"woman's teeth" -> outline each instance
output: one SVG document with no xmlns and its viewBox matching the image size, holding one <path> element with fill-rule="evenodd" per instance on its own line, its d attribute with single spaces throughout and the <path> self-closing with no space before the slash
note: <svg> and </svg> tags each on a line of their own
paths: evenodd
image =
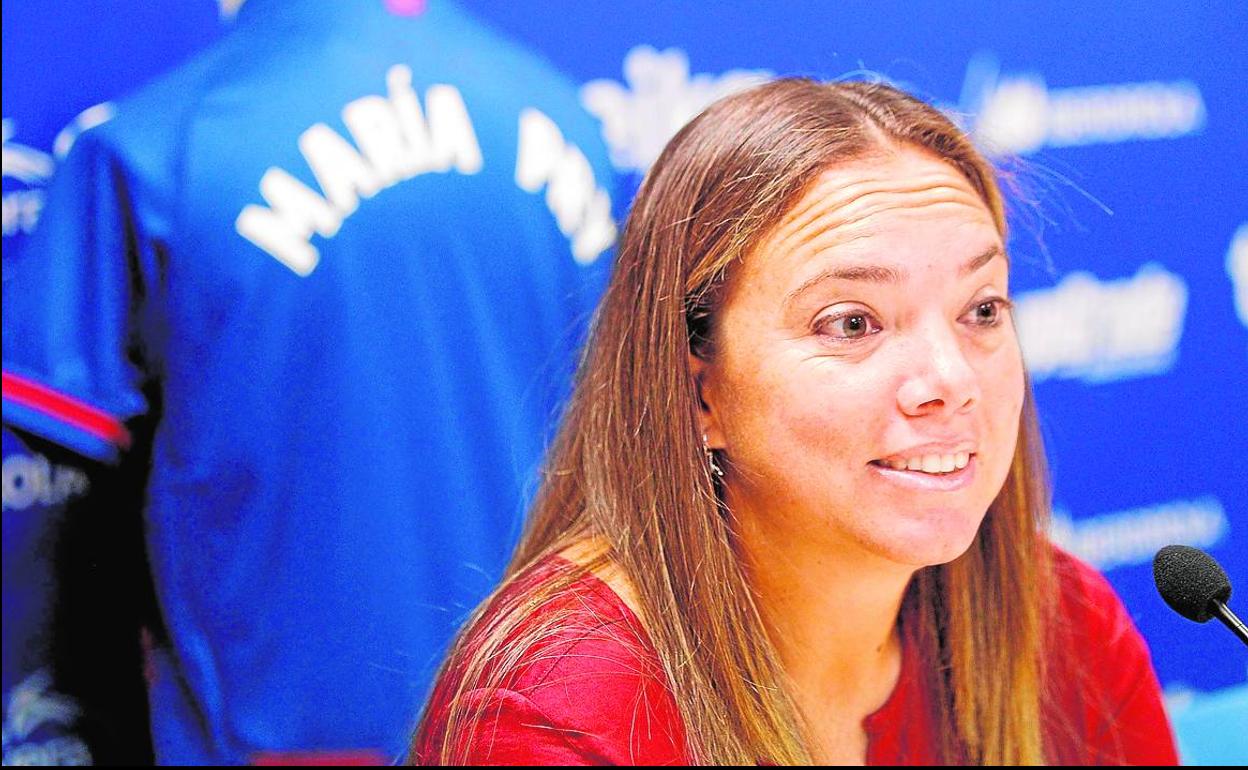
<svg viewBox="0 0 1248 770">
<path fill-rule="evenodd" d="M 949 473 L 966 467 L 969 463 L 970 453 L 961 452 L 952 454 L 930 454 L 906 458 L 890 458 L 877 462 L 895 470 L 904 470 L 915 471 L 932 474 Z"/>
</svg>

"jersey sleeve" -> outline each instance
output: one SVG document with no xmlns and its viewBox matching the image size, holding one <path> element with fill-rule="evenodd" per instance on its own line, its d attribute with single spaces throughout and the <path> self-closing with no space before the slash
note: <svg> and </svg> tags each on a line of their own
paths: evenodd
<svg viewBox="0 0 1248 770">
<path fill-rule="evenodd" d="M 142 208 L 135 198 L 133 181 L 120 159 L 92 131 L 81 136 L 50 186 L 45 207 L 28 250 L 13 264 L 6 264 L 3 285 L 3 414 L 5 422 L 99 461 L 113 462 L 131 441 L 127 423 L 149 409 L 142 390 L 148 377 L 145 346 L 137 331 L 152 298 L 159 248 L 142 223 Z"/>
</svg>

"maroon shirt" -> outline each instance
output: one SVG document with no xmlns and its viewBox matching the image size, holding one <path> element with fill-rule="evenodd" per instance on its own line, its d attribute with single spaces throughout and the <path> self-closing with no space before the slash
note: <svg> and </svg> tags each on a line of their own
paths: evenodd
<svg viewBox="0 0 1248 770">
<path fill-rule="evenodd" d="M 542 606 L 537 612 L 563 614 L 557 632 L 537 643 L 504 672 L 501 689 L 468 691 L 465 703 L 476 716 L 454 737 L 457 745 L 469 740 L 468 763 L 534 765 L 614 764 L 656 765 L 689 764 L 682 722 L 653 647 L 637 617 L 608 585 L 587 573 L 554 600 Z M 1063 728 L 1047 727 L 1047 739 L 1066 763 L 1177 765 L 1173 734 L 1162 707 L 1159 687 L 1146 647 L 1117 596 L 1099 573 L 1070 556 L 1058 551 L 1055 566 L 1061 593 L 1061 654 L 1052 658 L 1048 685 L 1056 706 L 1066 717 Z M 863 721 L 868 738 L 867 764 L 938 764 L 935 733 L 921 672 L 922 656 L 910 646 L 903 645 L 902 670 L 896 687 L 884 705 Z M 434 764 L 443 735 L 452 676 L 443 676 L 431 701 L 427 726 L 417 737 L 415 760 L 422 764 Z M 504 598 L 522 595 L 526 588 L 550 577 L 561 560 L 552 556 L 514 584 Z"/>
</svg>

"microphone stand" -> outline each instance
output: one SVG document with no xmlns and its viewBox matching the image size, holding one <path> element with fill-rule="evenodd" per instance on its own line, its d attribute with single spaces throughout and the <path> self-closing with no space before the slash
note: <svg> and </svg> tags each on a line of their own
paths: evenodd
<svg viewBox="0 0 1248 770">
<path fill-rule="evenodd" d="M 1213 598 L 1210 602 L 1210 614 L 1216 617 L 1223 623 L 1246 645 L 1248 645 L 1248 627 L 1221 601 Z"/>
</svg>

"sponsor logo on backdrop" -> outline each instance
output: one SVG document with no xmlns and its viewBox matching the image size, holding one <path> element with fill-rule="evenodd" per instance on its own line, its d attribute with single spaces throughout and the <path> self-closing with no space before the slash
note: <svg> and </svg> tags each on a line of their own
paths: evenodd
<svg viewBox="0 0 1248 770">
<path fill-rule="evenodd" d="M 1229 522 L 1221 502 L 1212 495 L 1188 500 L 1177 500 L 1074 520 L 1066 511 L 1055 509 L 1052 522 L 1052 535 L 1055 542 L 1101 570 L 1150 563 L 1157 550 L 1172 543 L 1181 543 L 1200 548 L 1210 548 L 1219 544 L 1229 532 Z"/>
<path fill-rule="evenodd" d="M 84 131 L 106 121 L 113 116 L 112 103 L 103 103 L 84 110 L 59 132 L 53 143 L 53 153 L 49 154 L 30 146 L 13 141 L 17 128 L 14 119 L 3 118 L 3 177 L 19 182 L 27 188 L 3 192 L 3 237 L 32 232 L 43 207 L 46 187 L 55 170 L 57 162 L 66 156 L 78 136 Z"/>
<path fill-rule="evenodd" d="M 1237 313 L 1241 322 L 1248 328 L 1248 222 L 1238 228 L 1233 237 L 1227 253 L 1226 262 L 1226 270 L 1234 288 L 1234 300 Z"/>
<path fill-rule="evenodd" d="M 15 131 L 15 121 L 6 118 L 2 122 L 3 150 L 2 160 L 3 176 L 12 178 L 27 184 L 36 184 L 45 182 L 52 174 L 56 165 L 52 157 L 34 148 L 12 141 Z"/>
<path fill-rule="evenodd" d="M 767 81 L 774 74 L 765 70 L 733 70 L 717 75 L 700 73 L 691 76 L 688 58 L 684 52 L 675 48 L 659 51 L 647 45 L 632 48 L 624 59 L 623 68 L 625 83 L 604 79 L 590 81 L 581 88 L 581 100 L 586 109 L 601 120 L 604 139 L 609 146 L 614 166 L 625 171 L 645 172 L 656 159 L 669 139 L 686 123 L 716 99 Z"/>
<path fill-rule="evenodd" d="M 1028 369 L 1035 382 L 1051 379 L 1077 379 L 1094 384 L 1165 373 L 1176 363 L 1189 291 L 1182 278 L 1154 262 L 1143 265 L 1133 277 L 1102 281 L 1084 270 L 1066 275 L 1054 288 L 1022 293 L 1015 299 L 1014 317 Z"/>
<path fill-rule="evenodd" d="M 426 90 L 423 109 L 412 84 L 412 71 L 405 65 L 394 65 L 387 73 L 388 96 L 366 95 L 347 103 L 340 113 L 354 144 L 323 122 L 314 124 L 300 134 L 297 144 L 321 191 L 317 192 L 284 169 L 270 166 L 259 180 L 259 192 L 266 204 L 245 206 L 235 220 L 235 231 L 303 278 L 311 274 L 320 260 L 319 250 L 310 242 L 314 232 L 327 240 L 336 236 L 344 220 L 356 212 L 362 199 L 370 199 L 380 191 L 425 173 L 477 174 L 485 164 L 469 112 L 459 90 L 449 84 L 434 84 Z M 616 233 L 607 192 L 597 185 L 589 162 L 576 145 L 567 142 L 553 120 L 531 107 L 520 114 L 515 182 L 530 194 L 546 189 L 545 202 L 561 231 L 570 241 L 574 259 L 583 265 L 592 262 L 614 242 Z"/>
<path fill-rule="evenodd" d="M 54 172 L 55 162 L 52 156 L 30 146 L 13 141 L 17 126 L 12 119 L 4 118 L 2 124 L 2 174 L 5 179 L 11 179 L 24 184 L 28 188 L 3 192 L 3 237 L 32 231 L 44 202 L 44 187 Z"/>
<path fill-rule="evenodd" d="M 15 453 L 4 458 L 2 467 L 3 493 L 3 510 L 22 510 L 37 504 L 48 506 L 58 505 L 73 497 L 84 495 L 89 489 L 89 479 L 81 469 L 65 465 L 52 465 L 44 455 Z"/>
<path fill-rule="evenodd" d="M 1050 89 L 1039 72 L 1003 73 L 996 55 L 987 52 L 976 55 L 968 65 L 960 101 L 960 110 L 971 117 L 970 131 L 985 150 L 1027 155 L 1044 148 L 1178 138 L 1200 132 L 1206 121 L 1206 108 L 1199 87 L 1190 80 L 1134 82 Z"/>
<path fill-rule="evenodd" d="M 1175 138 L 1200 132 L 1206 121 L 1206 109 L 1200 89 L 1192 80 L 1152 81 L 1050 88 L 1039 72 L 1003 73 L 996 55 L 985 51 L 968 63 L 958 112 L 971 116 L 969 130 L 988 151 L 1028 154 L 1044 148 Z M 679 49 L 657 50 L 650 46 L 638 46 L 625 55 L 623 83 L 602 78 L 583 85 L 581 95 L 583 106 L 602 121 L 604 137 L 611 149 L 613 162 L 620 170 L 645 172 L 675 132 L 714 100 L 765 81 L 774 75 L 768 70 L 733 70 L 717 75 L 691 74 L 687 55 Z"/>
<path fill-rule="evenodd" d="M 51 677 L 46 669 L 39 669 L 5 694 L 3 733 L 3 753 L 5 765 L 92 765 L 91 753 L 81 739 L 73 735 L 54 735 L 73 727 L 81 711 L 74 700 L 53 690 Z M 52 737 L 43 738 L 35 734 L 43 727 Z"/>
</svg>

